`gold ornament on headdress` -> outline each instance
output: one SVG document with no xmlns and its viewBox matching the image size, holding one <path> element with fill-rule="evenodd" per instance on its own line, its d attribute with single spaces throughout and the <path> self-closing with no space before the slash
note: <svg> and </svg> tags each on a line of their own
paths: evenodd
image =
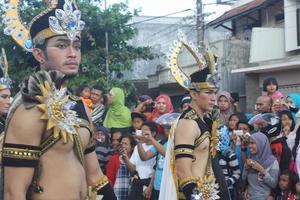
<svg viewBox="0 0 300 200">
<path fill-rule="evenodd" d="M 203 70 L 204 68 L 208 67 L 210 72 L 210 77 L 215 78 L 216 72 L 216 67 L 215 56 L 208 45 L 206 45 L 206 51 L 204 55 L 200 52 L 200 51 L 192 42 L 187 40 L 186 36 L 180 31 L 178 33 L 178 39 L 174 41 L 174 45 L 170 48 L 170 52 L 167 58 L 167 66 L 170 70 L 172 75 L 179 85 L 186 89 L 187 90 L 189 90 L 190 82 L 190 78 L 184 73 L 182 69 L 179 65 L 178 62 L 178 58 L 180 53 L 182 49 L 182 47 L 185 47 L 195 60 L 197 65 L 199 68 L 199 70 Z M 206 82 L 202 82 L 200 83 L 196 83 L 198 84 L 200 88 L 206 88 L 210 86 L 210 84 Z"/>
<path fill-rule="evenodd" d="M 47 8 L 39 14 L 33 18 L 29 24 L 29 30 L 22 21 L 20 14 L 20 0 L 9 0 L 4 6 L 4 12 L 5 10 L 3 21 L 5 25 L 4 33 L 11 36 L 16 43 L 26 51 L 31 52 L 34 45 L 34 43 L 42 41 L 52 36 L 66 34 L 72 41 L 83 29 L 85 24 L 81 19 L 81 12 L 77 8 L 75 0 L 65 0 L 64 4 L 62 9 L 57 8 L 58 0 L 43 0 L 47 6 Z M 42 30 L 33 38 L 31 38 L 30 33 L 30 29 L 32 24 L 42 17 L 48 13 L 55 8 L 55 16 L 49 16 L 49 27 Z M 75 11 L 73 8 L 74 5 Z"/>
<path fill-rule="evenodd" d="M 20 0 L 9 0 L 4 6 L 4 11 L 5 11 L 4 15 L 3 22 L 5 25 L 4 33 L 11 36 L 16 43 L 25 50 L 30 52 L 32 47 L 32 44 L 29 31 L 27 27 L 24 24 L 20 16 Z M 47 8 L 50 8 L 51 4 L 46 4 L 50 7 Z"/>
<path fill-rule="evenodd" d="M 189 77 L 185 74 L 178 64 L 178 57 L 182 48 L 185 47 L 191 53 L 200 69 L 204 69 L 206 66 L 206 61 L 204 57 L 199 51 L 197 47 L 195 47 L 193 43 L 187 40 L 186 36 L 180 31 L 178 33 L 178 39 L 174 41 L 173 45 L 170 49 L 170 53 L 167 57 L 167 66 L 170 70 L 172 75 L 174 78 L 179 84 L 179 85 L 188 90 L 188 87 L 190 83 Z"/>
<path fill-rule="evenodd" d="M 50 85 L 46 80 L 44 83 L 39 85 L 42 95 L 34 97 L 41 103 L 35 106 L 44 113 L 43 114 L 40 119 L 48 121 L 46 131 L 52 130 L 54 138 L 61 137 L 66 144 L 68 140 L 73 141 L 73 135 L 77 133 L 77 130 L 80 126 L 81 121 L 77 116 L 76 112 L 70 109 L 77 103 L 75 101 L 71 101 L 68 95 L 66 95 L 67 89 L 65 88 L 58 90 L 52 85 Z"/>
</svg>

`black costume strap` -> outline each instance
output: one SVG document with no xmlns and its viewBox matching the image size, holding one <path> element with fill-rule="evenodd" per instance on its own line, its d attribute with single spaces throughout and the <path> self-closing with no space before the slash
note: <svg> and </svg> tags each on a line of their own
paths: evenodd
<svg viewBox="0 0 300 200">
<path fill-rule="evenodd" d="M 93 152 L 94 150 L 95 152 L 95 144 L 91 143 L 93 144 L 88 144 L 88 145 L 84 152 L 85 155 Z"/>
<path fill-rule="evenodd" d="M 175 145 L 174 149 L 175 159 L 175 160 L 181 158 L 188 158 L 195 159 L 193 152 L 194 152 L 195 147 L 194 145 L 186 144 L 178 144 L 180 145 Z"/>
<path fill-rule="evenodd" d="M 117 198 L 115 194 L 113 189 L 110 184 L 106 184 L 106 185 L 99 190 L 98 190 L 97 194 L 100 195 L 104 196 L 103 197 L 102 200 L 117 200 Z"/>
<path fill-rule="evenodd" d="M 192 193 L 193 195 L 193 191 L 196 187 L 197 189 L 197 183 L 195 178 L 193 177 L 187 177 L 185 178 L 181 181 L 180 182 L 179 186 L 184 195 L 187 200 L 190 200 L 191 198 Z"/>
<path fill-rule="evenodd" d="M 3 146 L 2 152 L 2 156 L 3 166 L 20 167 L 30 167 L 35 168 L 38 164 L 39 159 L 41 155 L 41 149 L 39 146 L 35 146 L 19 144 L 4 143 Z"/>
</svg>

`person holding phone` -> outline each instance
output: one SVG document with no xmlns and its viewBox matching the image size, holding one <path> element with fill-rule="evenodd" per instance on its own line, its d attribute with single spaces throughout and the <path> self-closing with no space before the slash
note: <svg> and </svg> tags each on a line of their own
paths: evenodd
<svg viewBox="0 0 300 200">
<path fill-rule="evenodd" d="M 130 158 L 128 157 L 124 157 L 125 164 L 130 172 L 133 176 L 131 191 L 129 195 L 129 199 L 141 200 L 150 198 L 152 191 L 154 185 L 150 184 L 153 173 L 153 168 L 156 162 L 156 157 L 152 157 L 151 159 L 146 160 L 142 160 L 140 156 L 138 151 L 138 147 L 142 148 L 146 151 L 150 150 L 153 146 L 147 136 L 151 136 L 151 138 L 155 138 L 157 127 L 156 123 L 152 122 L 143 122 L 141 129 L 141 135 L 137 134 L 134 136 L 137 142 L 137 146 L 134 149 L 132 154 Z"/>
<path fill-rule="evenodd" d="M 120 147 L 119 151 L 121 156 L 119 157 L 120 161 L 119 169 L 118 170 L 116 174 L 116 178 L 115 182 L 113 186 L 115 194 L 118 200 L 129 200 L 128 195 L 129 195 L 130 187 L 130 177 L 131 179 L 130 171 L 127 166 L 125 160 L 126 160 L 131 157 L 134 148 L 136 144 L 135 140 L 132 135 L 126 134 L 128 135 L 123 135 L 120 140 Z"/>
</svg>

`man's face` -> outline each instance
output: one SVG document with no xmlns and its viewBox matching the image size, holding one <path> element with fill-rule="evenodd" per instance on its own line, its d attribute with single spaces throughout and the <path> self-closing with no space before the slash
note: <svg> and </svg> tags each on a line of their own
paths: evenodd
<svg viewBox="0 0 300 200">
<path fill-rule="evenodd" d="M 9 89 L 2 89 L 4 90 L 0 90 L 0 115 L 5 114 L 7 114 L 10 106 L 11 105 L 10 96 L 11 98 L 11 93 Z"/>
<path fill-rule="evenodd" d="M 102 91 L 100 90 L 94 89 L 94 87 L 91 91 L 91 99 L 93 103 L 94 104 L 101 103 L 102 95 Z"/>
<path fill-rule="evenodd" d="M 120 141 L 119 141 L 122 135 L 121 132 L 116 132 L 114 133 L 113 134 L 111 139 L 112 141 L 112 146 L 115 151 L 116 152 L 117 152 L 119 147 Z"/>
<path fill-rule="evenodd" d="M 78 72 L 79 67 L 81 59 L 81 40 L 77 37 L 72 41 L 66 36 L 56 36 L 49 39 L 48 39 L 45 51 L 44 59 L 43 62 L 39 61 L 41 64 L 41 68 L 47 70 L 57 70 L 67 75 L 76 75 Z"/>
<path fill-rule="evenodd" d="M 200 92 L 198 92 L 192 91 L 191 95 L 193 100 L 194 100 L 199 108 L 204 112 L 210 112 L 212 111 L 216 101 L 216 92 L 218 92 L 214 89 L 204 89 Z"/>
<path fill-rule="evenodd" d="M 260 113 L 271 112 L 271 106 L 267 101 L 267 100 L 262 97 L 259 97 L 256 102 L 257 111 Z"/>
</svg>

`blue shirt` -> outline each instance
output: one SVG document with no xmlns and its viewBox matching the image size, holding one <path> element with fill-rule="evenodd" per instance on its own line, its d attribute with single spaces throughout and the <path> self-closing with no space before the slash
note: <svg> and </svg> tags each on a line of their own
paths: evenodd
<svg viewBox="0 0 300 200">
<path fill-rule="evenodd" d="M 162 174 L 163 170 L 164 162 L 165 157 L 159 153 L 155 147 L 154 146 L 149 150 L 155 155 L 157 155 L 156 160 L 156 166 L 154 178 L 154 189 L 158 191 L 160 191 L 160 189 Z M 163 146 L 165 147 L 163 148 L 167 148 L 168 142 L 165 142 Z"/>
</svg>

